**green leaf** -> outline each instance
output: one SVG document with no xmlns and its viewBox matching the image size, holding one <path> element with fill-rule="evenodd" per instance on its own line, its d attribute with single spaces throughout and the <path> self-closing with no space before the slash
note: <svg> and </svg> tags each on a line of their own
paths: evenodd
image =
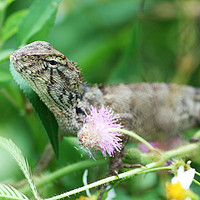
<svg viewBox="0 0 200 200">
<path fill-rule="evenodd" d="M 138 48 L 139 50 L 140 40 L 141 30 L 140 25 L 138 20 L 137 19 L 133 25 L 133 27 L 132 32 L 130 36 L 131 40 L 127 43 L 127 47 L 126 47 L 122 56 L 118 64 L 114 70 L 113 71 L 109 79 L 109 82 L 112 83 L 119 83 L 124 81 L 125 80 L 129 82 L 137 82 L 142 80 L 137 80 L 135 77 L 139 76 L 140 78 L 141 74 L 140 75 L 141 68 L 141 64 L 139 59 L 139 55 Z M 130 66 L 133 62 L 134 65 L 135 66 L 131 68 Z M 133 73 L 136 76 L 134 77 L 133 78 Z M 134 61 L 131 60 L 133 59 Z"/>
<path fill-rule="evenodd" d="M 6 7 L 8 7 L 11 3 L 15 1 L 16 0 L 6 0 Z"/>
<path fill-rule="evenodd" d="M 0 88 L 4 85 L 12 80 L 12 77 L 10 73 L 8 73 L 10 72 L 4 69 L 0 68 Z"/>
<path fill-rule="evenodd" d="M 4 137 L 0 137 L 0 146 L 4 148 L 4 149 L 8 151 L 15 160 L 22 171 L 27 180 L 32 191 L 36 199 L 39 197 L 34 183 L 32 177 L 29 166 L 27 161 L 24 157 L 21 151 L 12 141 L 5 138 Z M 5 193 L 8 194 L 10 193 Z"/>
<path fill-rule="evenodd" d="M 32 37 L 31 36 L 31 40 L 29 40 L 29 42 L 33 42 L 38 40 L 43 41 L 45 41 L 48 35 L 50 30 L 54 23 L 56 15 L 57 12 L 55 11 L 50 17 L 49 19 L 45 24 L 42 29 L 38 32 Z"/>
<path fill-rule="evenodd" d="M 0 0 L 0 11 L 4 10 L 5 9 L 14 1 L 16 0 Z"/>
<path fill-rule="evenodd" d="M 38 96 L 32 89 L 25 81 L 20 75 L 21 74 L 17 73 L 12 65 L 10 65 L 10 70 L 12 75 L 14 79 L 20 87 L 21 91 L 22 90 L 33 106 L 41 121 L 45 129 L 50 140 L 52 146 L 56 155 L 58 156 L 58 125 L 56 120 L 53 114 L 39 98 Z"/>
<path fill-rule="evenodd" d="M 3 200 L 27 200 L 28 198 L 23 194 L 19 191 L 15 189 L 15 188 L 10 185 L 0 184 L 0 199 Z"/>
<path fill-rule="evenodd" d="M 14 13 L 10 16 L 9 17 L 6 21 L 4 27 L 3 25 L 2 34 L 2 40 L 3 42 L 10 38 L 12 36 L 17 32 L 18 28 L 19 21 L 20 21 L 23 16 L 27 13 L 27 10 L 21 10 L 19 11 Z"/>
<path fill-rule="evenodd" d="M 28 12 L 22 19 L 19 25 L 18 37 L 18 41 L 20 45 L 20 46 L 25 44 L 36 34 L 41 31 L 42 31 L 44 35 L 44 26 L 46 31 L 47 29 L 49 29 L 52 23 L 49 22 L 54 20 L 54 19 L 55 13 L 57 11 L 58 5 L 61 0 L 42 0 L 44 1 L 39 0 L 35 0 L 30 8 Z M 47 28 L 46 26 L 47 24 L 48 26 Z"/>
<path fill-rule="evenodd" d="M 9 58 L 10 54 L 15 50 L 12 49 L 8 49 L 0 51 L 0 63 L 5 62 L 3 61 L 9 60 Z"/>
</svg>

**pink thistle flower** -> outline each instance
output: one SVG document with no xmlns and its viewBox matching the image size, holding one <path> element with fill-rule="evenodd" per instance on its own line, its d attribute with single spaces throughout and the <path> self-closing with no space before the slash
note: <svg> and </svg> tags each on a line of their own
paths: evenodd
<svg viewBox="0 0 200 200">
<path fill-rule="evenodd" d="M 112 111 L 109 107 L 104 108 L 106 107 L 103 106 L 99 109 L 96 108 L 91 106 L 90 113 L 90 114 L 85 113 L 87 114 L 86 115 L 85 123 L 82 128 L 79 132 L 78 134 L 79 144 L 83 145 L 83 147 L 87 150 L 91 149 L 100 150 L 105 158 L 106 156 L 106 152 L 111 156 L 113 156 L 115 151 L 120 151 L 121 147 L 121 140 L 120 136 L 124 135 L 123 134 L 116 131 L 111 131 L 111 129 L 118 129 L 122 128 L 122 125 L 118 123 L 119 116 Z"/>
</svg>

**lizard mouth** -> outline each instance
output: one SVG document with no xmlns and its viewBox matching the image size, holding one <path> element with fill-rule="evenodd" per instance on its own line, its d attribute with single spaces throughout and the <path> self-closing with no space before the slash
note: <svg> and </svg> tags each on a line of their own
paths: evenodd
<svg viewBox="0 0 200 200">
<path fill-rule="evenodd" d="M 18 73 L 22 73 L 22 68 L 19 66 L 21 66 L 20 61 L 20 59 L 17 59 L 15 55 L 12 54 L 10 57 L 10 61 L 12 65 L 13 65 L 15 69 Z"/>
<path fill-rule="evenodd" d="M 13 64 L 16 60 L 15 56 L 12 54 L 10 56 L 10 62 Z"/>
<path fill-rule="evenodd" d="M 19 62 L 18 61 L 16 57 L 12 54 L 10 57 L 10 61 L 12 65 L 13 65 L 16 70 L 16 71 L 20 72 L 19 65 L 15 64 Z"/>
</svg>

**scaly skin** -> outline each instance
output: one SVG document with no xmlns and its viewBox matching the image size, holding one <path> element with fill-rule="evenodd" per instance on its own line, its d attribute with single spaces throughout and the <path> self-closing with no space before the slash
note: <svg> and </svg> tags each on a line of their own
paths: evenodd
<svg viewBox="0 0 200 200">
<path fill-rule="evenodd" d="M 89 86 L 82 82 L 80 69 L 78 69 L 74 62 L 67 59 L 63 54 L 56 50 L 48 42 L 37 41 L 17 50 L 11 55 L 10 59 L 16 70 L 25 80 L 39 96 L 46 105 L 54 114 L 58 122 L 59 126 L 70 134 L 76 136 L 77 131 L 81 128 L 85 116 L 83 111 L 88 109 L 90 105 L 97 106 L 105 105 L 110 107 L 121 116 L 121 120 L 126 129 L 133 130 L 142 136 L 147 139 L 162 139 L 162 137 L 169 137 L 180 133 L 188 129 L 199 125 L 200 113 L 200 90 L 191 87 L 172 84 L 156 83 L 151 84 L 147 83 L 111 85 L 107 86 Z"/>
<path fill-rule="evenodd" d="M 126 84 L 102 86 L 95 85 L 89 86 L 82 81 L 80 69 L 78 69 L 75 63 L 66 58 L 63 54 L 56 50 L 48 42 L 37 41 L 15 51 L 10 58 L 11 62 L 16 70 L 39 96 L 46 105 L 54 114 L 61 129 L 63 129 L 67 135 L 71 135 L 75 136 L 82 126 L 85 118 L 84 110 L 86 112 L 91 105 L 99 107 L 102 105 L 109 106 L 120 115 L 120 119 L 125 129 L 132 130 L 148 140 L 165 140 L 190 128 L 199 126 L 200 116 L 200 90 L 187 86 L 181 86 L 173 84 L 153 83 Z M 111 158 L 111 171 L 118 171 L 121 165 L 121 158 L 123 151 L 116 153 L 114 158 Z M 123 149 L 129 138 L 125 135 Z"/>
</svg>

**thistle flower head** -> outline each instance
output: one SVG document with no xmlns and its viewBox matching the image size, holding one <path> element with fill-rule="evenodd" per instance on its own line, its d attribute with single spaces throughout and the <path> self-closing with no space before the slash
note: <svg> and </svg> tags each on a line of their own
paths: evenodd
<svg viewBox="0 0 200 200">
<path fill-rule="evenodd" d="M 85 123 L 82 128 L 79 132 L 78 134 L 79 144 L 83 145 L 83 147 L 87 150 L 91 149 L 100 150 L 105 158 L 106 156 L 106 152 L 111 156 L 113 155 L 115 151 L 120 151 L 121 147 L 121 140 L 120 136 L 123 134 L 116 131 L 112 131 L 111 129 L 119 129 L 123 126 L 116 122 L 118 122 L 119 116 L 112 111 L 109 107 L 105 107 L 103 106 L 99 109 L 92 107 L 90 108 L 90 112 L 88 115 L 86 112 L 86 118 Z"/>
</svg>

